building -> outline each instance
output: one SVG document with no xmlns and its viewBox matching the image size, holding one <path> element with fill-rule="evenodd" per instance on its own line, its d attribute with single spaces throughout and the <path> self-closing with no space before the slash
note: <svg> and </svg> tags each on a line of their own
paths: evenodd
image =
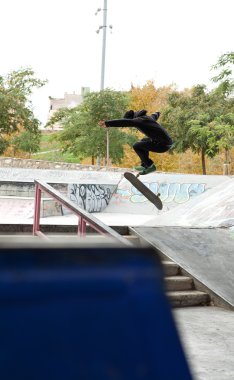
<svg viewBox="0 0 234 380">
<path fill-rule="evenodd" d="M 74 92 L 70 94 L 66 92 L 65 91 L 64 98 L 54 98 L 50 96 L 49 97 L 50 105 L 48 117 L 48 122 L 55 112 L 62 108 L 73 108 L 81 104 L 85 95 L 90 92 L 90 88 L 88 87 L 82 87 L 81 90 L 81 94 L 77 94 Z M 57 124 L 53 126 L 53 130 L 58 130 L 62 129 L 61 125 Z"/>
</svg>

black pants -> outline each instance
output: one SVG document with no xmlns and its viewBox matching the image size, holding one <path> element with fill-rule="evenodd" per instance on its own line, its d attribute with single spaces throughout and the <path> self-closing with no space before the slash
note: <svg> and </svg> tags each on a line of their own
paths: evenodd
<svg viewBox="0 0 234 380">
<path fill-rule="evenodd" d="M 153 164 L 153 162 L 149 157 L 149 152 L 152 152 L 163 153 L 167 151 L 171 148 L 171 145 L 165 145 L 165 144 L 154 141 L 153 142 L 151 138 L 143 138 L 143 139 L 133 145 L 133 148 L 138 156 L 140 157 L 141 161 L 141 165 L 145 167 L 148 167 Z"/>
</svg>

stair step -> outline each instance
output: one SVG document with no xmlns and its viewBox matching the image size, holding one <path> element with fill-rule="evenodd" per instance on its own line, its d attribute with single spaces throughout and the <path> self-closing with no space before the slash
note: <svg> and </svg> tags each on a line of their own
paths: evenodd
<svg viewBox="0 0 234 380">
<path fill-rule="evenodd" d="M 184 291 L 193 289 L 193 279 L 189 277 L 183 276 L 169 276 L 171 277 L 166 277 L 164 278 L 167 291 Z"/>
<path fill-rule="evenodd" d="M 175 307 L 196 306 L 202 305 L 200 306 L 208 305 L 210 301 L 210 298 L 208 294 L 195 290 L 191 290 L 189 291 L 171 291 L 167 292 L 167 295 L 172 306 Z"/>
<path fill-rule="evenodd" d="M 121 235 L 125 238 L 135 246 L 139 246 L 140 244 L 140 240 L 138 236 L 132 235 Z"/>
<path fill-rule="evenodd" d="M 164 269 L 164 274 L 166 277 L 169 276 L 175 276 L 179 274 L 179 270 L 180 270 L 179 266 L 175 263 L 170 261 L 162 261 L 163 271 Z"/>
</svg>

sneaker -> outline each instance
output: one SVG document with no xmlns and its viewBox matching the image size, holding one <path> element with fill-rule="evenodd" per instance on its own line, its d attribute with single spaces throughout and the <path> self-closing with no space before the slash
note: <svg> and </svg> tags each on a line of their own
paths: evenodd
<svg viewBox="0 0 234 380">
<path fill-rule="evenodd" d="M 145 170 L 145 167 L 140 165 L 141 166 L 135 166 L 134 169 L 138 171 L 142 171 Z"/>
<path fill-rule="evenodd" d="M 140 172 L 140 175 L 145 175 L 150 173 L 156 171 L 156 167 L 155 164 L 152 164 L 152 165 L 146 168 Z"/>
</svg>

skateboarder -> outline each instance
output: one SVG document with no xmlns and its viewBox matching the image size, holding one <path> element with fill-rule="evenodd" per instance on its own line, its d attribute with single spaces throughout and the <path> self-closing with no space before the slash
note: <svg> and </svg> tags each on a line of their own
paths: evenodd
<svg viewBox="0 0 234 380">
<path fill-rule="evenodd" d="M 140 172 L 141 175 L 147 174 L 156 170 L 156 166 L 153 161 L 149 157 L 149 152 L 163 153 L 169 150 L 173 143 L 171 138 L 167 131 L 157 122 L 161 112 L 155 112 L 149 117 L 146 110 L 142 110 L 135 112 L 132 110 L 128 110 L 124 115 L 123 119 L 106 120 L 108 121 L 101 120 L 98 125 L 103 128 L 110 127 L 134 127 L 136 128 L 147 136 L 133 145 L 135 151 L 139 157 L 141 161 L 140 166 L 136 166 L 135 169 Z"/>
</svg>

